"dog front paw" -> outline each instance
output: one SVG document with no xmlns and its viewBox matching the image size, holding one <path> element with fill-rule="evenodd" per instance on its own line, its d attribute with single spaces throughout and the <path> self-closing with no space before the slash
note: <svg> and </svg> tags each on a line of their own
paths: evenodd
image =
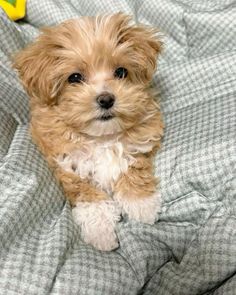
<svg viewBox="0 0 236 295">
<path fill-rule="evenodd" d="M 153 195 L 141 198 L 142 197 L 127 196 L 121 195 L 123 194 L 119 192 L 114 195 L 114 200 L 117 201 L 121 209 L 122 213 L 123 214 L 127 214 L 129 219 L 135 220 L 138 221 L 149 224 L 154 224 L 154 223 L 158 218 L 158 213 L 160 212 L 161 204 L 161 200 L 160 195 L 157 191 Z"/>
<path fill-rule="evenodd" d="M 81 226 L 81 235 L 83 240 L 97 249 L 103 251 L 110 251 L 117 248 L 119 245 L 117 237 L 115 231 L 115 227 L 116 223 L 120 220 L 120 210 L 115 206 L 115 202 L 105 200 L 107 201 L 91 202 L 81 202 L 77 203 L 76 207 L 72 209 L 72 214 L 76 223 Z"/>
</svg>

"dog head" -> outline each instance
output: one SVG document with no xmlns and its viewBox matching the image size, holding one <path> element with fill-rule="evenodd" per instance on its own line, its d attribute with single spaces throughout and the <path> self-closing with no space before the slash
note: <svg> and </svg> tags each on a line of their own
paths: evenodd
<svg viewBox="0 0 236 295">
<path fill-rule="evenodd" d="M 153 112 L 153 106 L 147 90 L 156 66 L 156 59 L 161 50 L 161 43 L 156 36 L 156 30 L 142 25 L 135 25 L 131 23 L 131 18 L 121 13 L 92 17 L 83 17 L 79 19 L 70 20 L 54 27 L 43 29 L 37 40 L 17 55 L 15 59 L 15 66 L 34 107 L 42 107 L 47 109 L 68 126 L 76 132 L 81 132 L 93 136 L 99 136 L 118 133 L 130 128 Z"/>
</svg>

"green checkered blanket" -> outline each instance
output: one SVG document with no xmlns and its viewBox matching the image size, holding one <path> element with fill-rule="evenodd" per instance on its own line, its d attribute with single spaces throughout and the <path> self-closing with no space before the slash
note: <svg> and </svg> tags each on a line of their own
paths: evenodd
<svg viewBox="0 0 236 295">
<path fill-rule="evenodd" d="M 157 0 L 122 0 L 118 1 L 100 0 L 27 0 L 27 18 L 17 23 L 12 22 L 0 10 L 0 295 L 12 294 L 103 295 L 193 295 L 197 294 L 236 295 L 236 102 L 236 2 L 232 0 Z M 160 94 L 166 128 L 162 149 L 156 159 L 156 173 L 161 181 L 161 192 L 164 203 L 159 221 L 153 226 L 127 221 L 120 222 L 116 228 L 121 248 L 110 253 L 100 252 L 83 243 L 79 235 L 79 230 L 73 221 L 70 208 L 40 152 L 32 142 L 28 130 L 29 109 L 27 97 L 21 86 L 16 74 L 11 67 L 11 55 L 23 47 L 37 36 L 39 27 L 58 23 L 66 19 L 86 15 L 122 11 L 134 15 L 136 21 L 156 26 L 162 31 L 165 45 L 153 83 Z"/>
</svg>

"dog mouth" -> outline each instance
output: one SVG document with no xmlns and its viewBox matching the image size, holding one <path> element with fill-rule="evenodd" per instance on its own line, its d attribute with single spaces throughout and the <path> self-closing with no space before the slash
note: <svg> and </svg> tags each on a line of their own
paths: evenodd
<svg viewBox="0 0 236 295">
<path fill-rule="evenodd" d="M 91 136 L 97 137 L 110 136 L 114 136 L 119 133 L 122 132 L 122 126 L 120 123 L 119 119 L 119 115 L 114 112 L 110 111 L 99 111 L 90 123 L 86 127 L 85 125 L 84 133 L 86 133 Z"/>
<path fill-rule="evenodd" d="M 102 121 L 108 121 L 114 118 L 114 115 L 110 114 L 105 114 L 101 115 L 101 116 L 97 118 L 97 120 Z"/>
</svg>

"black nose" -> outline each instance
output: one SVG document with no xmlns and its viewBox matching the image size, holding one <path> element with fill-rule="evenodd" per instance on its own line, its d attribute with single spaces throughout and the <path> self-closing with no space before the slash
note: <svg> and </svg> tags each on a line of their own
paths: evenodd
<svg viewBox="0 0 236 295">
<path fill-rule="evenodd" d="M 96 97 L 97 102 L 101 108 L 107 109 L 111 108 L 114 104 L 115 100 L 115 96 L 113 94 L 106 92 L 103 93 Z"/>
</svg>

